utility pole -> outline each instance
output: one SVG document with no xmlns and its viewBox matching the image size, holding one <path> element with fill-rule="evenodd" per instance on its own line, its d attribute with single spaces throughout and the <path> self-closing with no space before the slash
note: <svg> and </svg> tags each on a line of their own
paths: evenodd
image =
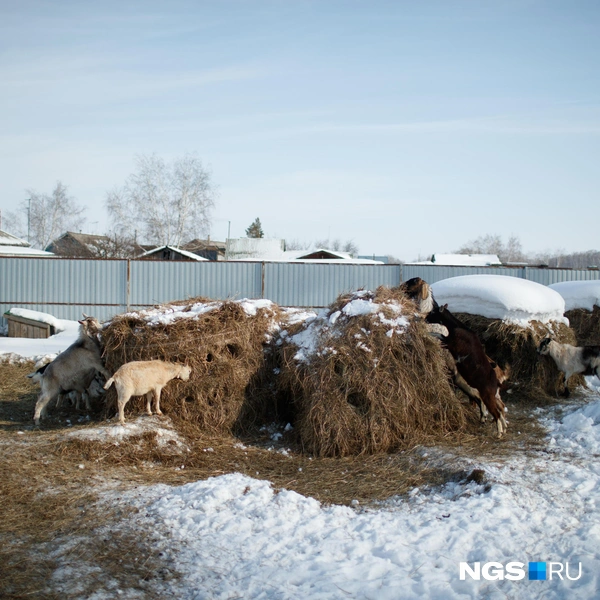
<svg viewBox="0 0 600 600">
<path fill-rule="evenodd" d="M 31 198 L 29 198 L 28 201 L 27 221 L 28 225 L 27 240 L 30 245 L 30 222 L 31 202 Z"/>
<path fill-rule="evenodd" d="M 226 243 L 225 260 L 229 260 L 230 252 L 230 231 L 231 221 L 228 221 L 228 231 Z"/>
</svg>

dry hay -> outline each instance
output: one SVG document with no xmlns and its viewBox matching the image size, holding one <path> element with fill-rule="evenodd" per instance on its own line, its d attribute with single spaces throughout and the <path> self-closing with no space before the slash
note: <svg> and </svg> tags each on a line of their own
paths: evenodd
<svg viewBox="0 0 600 600">
<path fill-rule="evenodd" d="M 178 418 L 196 424 L 202 432 L 221 433 L 247 429 L 260 420 L 265 404 L 262 400 L 268 359 L 265 349 L 279 309 L 270 302 L 255 303 L 249 311 L 247 303 L 234 301 L 212 302 L 202 298 L 195 298 L 188 301 L 163 305 L 150 310 L 116 316 L 101 332 L 107 369 L 112 372 L 129 361 L 158 359 L 188 364 L 192 369 L 189 381 L 173 380 L 162 390 L 161 409 L 174 419 Z M 144 398 L 132 398 L 125 409 L 130 413 L 143 412 L 145 402 Z M 107 394 L 107 408 L 113 415 L 116 402 L 116 393 L 113 386 Z M 168 319 L 178 312 L 180 318 Z"/>
<path fill-rule="evenodd" d="M 551 357 L 538 355 L 537 348 L 540 342 L 547 336 L 551 336 L 560 343 L 575 344 L 575 334 L 566 324 L 557 322 L 545 324 L 538 321 L 532 321 L 529 327 L 524 327 L 497 319 L 492 319 L 481 316 L 457 312 L 456 316 L 479 336 L 486 349 L 486 353 L 502 368 L 509 367 L 510 371 L 508 386 L 519 400 L 528 399 L 535 402 L 548 401 L 558 396 L 563 391 L 562 376 Z M 570 380 L 570 386 L 582 385 L 583 380 L 582 376 L 573 376 Z"/>
<path fill-rule="evenodd" d="M 600 345 L 600 306 L 594 305 L 592 311 L 584 309 L 574 309 L 566 312 L 565 315 L 569 320 L 571 327 L 575 333 L 577 345 Z"/>
<path fill-rule="evenodd" d="M 319 456 L 344 456 L 394 451 L 423 443 L 436 443 L 452 432 L 464 431 L 469 420 L 470 409 L 456 397 L 450 386 L 439 341 L 430 336 L 423 321 L 415 317 L 416 306 L 400 291 L 381 287 L 375 293 L 364 291 L 342 296 L 317 318 L 283 334 L 281 375 L 278 382 L 292 399 L 296 415 L 295 424 L 303 449 Z M 353 313 L 357 301 L 364 308 L 375 308 L 374 313 Z M 316 348 L 302 347 L 302 339 L 316 340 Z"/>
</svg>

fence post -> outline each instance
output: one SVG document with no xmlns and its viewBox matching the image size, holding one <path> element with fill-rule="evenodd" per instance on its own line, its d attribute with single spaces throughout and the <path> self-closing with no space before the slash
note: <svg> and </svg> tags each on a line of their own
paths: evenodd
<svg viewBox="0 0 600 600">
<path fill-rule="evenodd" d="M 130 259 L 125 259 L 127 260 L 126 275 L 126 312 L 130 312 Z"/>
</svg>

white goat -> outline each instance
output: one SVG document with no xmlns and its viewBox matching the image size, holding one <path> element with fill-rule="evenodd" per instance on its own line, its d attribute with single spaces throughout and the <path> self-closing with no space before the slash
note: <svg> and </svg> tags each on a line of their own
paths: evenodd
<svg viewBox="0 0 600 600">
<path fill-rule="evenodd" d="M 80 334 L 78 340 L 70 346 L 43 369 L 39 369 L 37 373 L 32 375 L 32 379 L 40 381 L 41 392 L 36 403 L 34 415 L 34 420 L 37 426 L 42 416 L 46 411 L 47 406 L 50 401 L 58 399 L 59 395 L 75 391 L 84 397 L 97 371 L 101 373 L 106 378 L 110 377 L 110 373 L 105 369 L 101 359 L 101 349 L 96 334 L 100 327 L 98 321 L 92 317 L 87 317 L 80 322 Z"/>
<path fill-rule="evenodd" d="M 548 355 L 553 359 L 557 366 L 564 376 L 564 396 L 569 397 L 569 390 L 567 386 L 568 381 L 573 374 L 594 375 L 600 380 L 600 346 L 586 346 L 578 347 L 567 344 L 562 344 L 555 341 L 548 337 L 541 342 L 537 350 L 540 355 Z"/>
<path fill-rule="evenodd" d="M 132 396 L 146 395 L 147 401 L 147 413 L 152 416 L 151 405 L 151 398 L 154 393 L 156 415 L 161 415 L 160 404 L 161 389 L 173 378 L 178 378 L 184 381 L 188 381 L 191 371 L 191 367 L 182 364 L 165 362 L 160 360 L 152 360 L 150 361 L 133 361 L 122 365 L 106 383 L 103 389 L 107 390 L 114 382 L 118 396 L 118 412 L 120 424 L 125 424 L 124 407 Z"/>
</svg>

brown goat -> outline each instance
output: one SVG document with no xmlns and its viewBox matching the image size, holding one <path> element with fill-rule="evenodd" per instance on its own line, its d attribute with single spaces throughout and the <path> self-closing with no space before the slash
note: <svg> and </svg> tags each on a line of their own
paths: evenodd
<svg viewBox="0 0 600 600">
<path fill-rule="evenodd" d="M 478 392 L 480 403 L 480 409 L 482 416 L 484 412 L 482 403 L 492 416 L 496 424 L 499 438 L 506 431 L 507 425 L 504 415 L 505 406 L 500 397 L 500 385 L 493 363 L 486 354 L 484 348 L 476 334 L 450 313 L 446 304 L 431 311 L 426 319 L 430 322 L 443 324 L 447 329 L 448 335 L 442 337 L 442 342 L 452 355 L 459 373 L 469 386 Z"/>
</svg>

